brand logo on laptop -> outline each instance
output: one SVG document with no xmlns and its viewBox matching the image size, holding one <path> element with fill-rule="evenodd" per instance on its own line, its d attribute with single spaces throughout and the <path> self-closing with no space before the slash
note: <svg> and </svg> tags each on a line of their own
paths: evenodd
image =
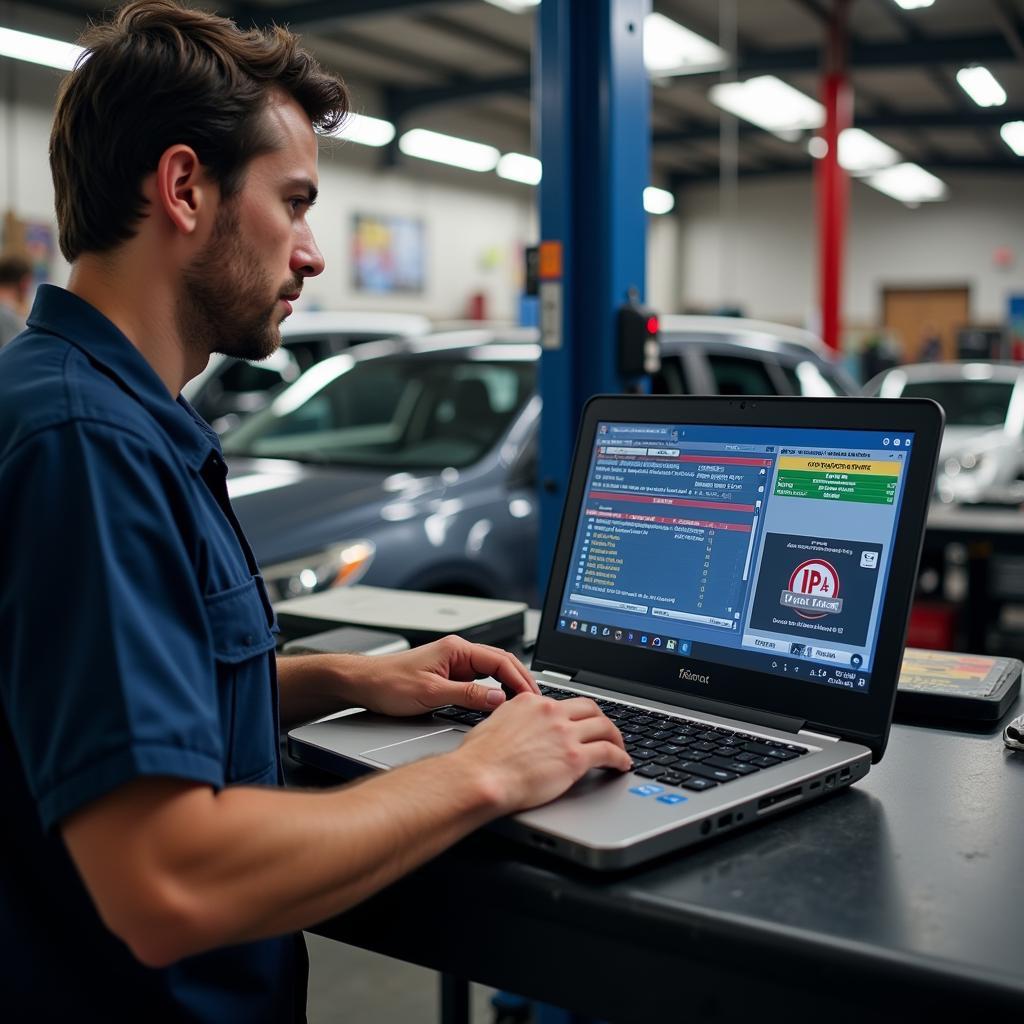
<svg viewBox="0 0 1024 1024">
<path fill-rule="evenodd" d="M 681 668 L 678 672 L 679 679 L 689 682 L 699 682 L 703 684 L 708 685 L 710 681 L 710 674 L 698 674 L 693 672 L 687 668 Z"/>
</svg>

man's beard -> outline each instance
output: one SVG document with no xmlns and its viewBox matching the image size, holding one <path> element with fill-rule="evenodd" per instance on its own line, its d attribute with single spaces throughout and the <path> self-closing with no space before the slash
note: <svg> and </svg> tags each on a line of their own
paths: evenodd
<svg viewBox="0 0 1024 1024">
<path fill-rule="evenodd" d="M 229 356 L 256 361 L 266 358 L 278 348 L 280 341 L 279 323 L 275 318 L 277 303 L 282 292 L 289 294 L 299 290 L 301 282 L 293 281 L 276 290 L 268 275 L 260 269 L 256 255 L 248 251 L 242 243 L 236 209 L 228 202 L 218 212 L 211 239 L 183 274 L 181 295 L 176 310 L 176 319 L 179 335 L 187 347 L 207 355 L 216 352 Z"/>
</svg>

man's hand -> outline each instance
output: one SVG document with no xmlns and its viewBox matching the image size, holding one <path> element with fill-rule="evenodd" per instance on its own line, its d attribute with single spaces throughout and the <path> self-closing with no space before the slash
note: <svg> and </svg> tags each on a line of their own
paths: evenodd
<svg viewBox="0 0 1024 1024">
<path fill-rule="evenodd" d="M 561 795 L 590 769 L 603 767 L 626 771 L 633 767 L 619 731 L 591 699 L 582 697 L 558 701 L 532 694 L 518 696 L 468 733 L 460 748 L 445 757 L 460 761 L 472 775 L 490 779 L 497 807 L 504 813 L 511 813 L 546 803 Z"/>
<path fill-rule="evenodd" d="M 448 636 L 436 642 L 396 654 L 365 658 L 361 666 L 366 674 L 365 680 L 360 680 L 359 699 L 361 704 L 371 710 L 394 716 L 418 715 L 449 703 L 481 711 L 492 711 L 507 699 L 501 689 L 476 681 L 488 675 L 516 693 L 540 694 L 537 685 L 530 673 L 513 655 L 494 647 L 471 643 L 457 636 Z"/>
</svg>

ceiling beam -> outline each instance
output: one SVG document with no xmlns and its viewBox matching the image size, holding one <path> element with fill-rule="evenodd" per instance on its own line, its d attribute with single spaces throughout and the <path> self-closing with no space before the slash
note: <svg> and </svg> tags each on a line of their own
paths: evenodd
<svg viewBox="0 0 1024 1024">
<path fill-rule="evenodd" d="M 386 89 L 389 113 L 394 117 L 401 117 L 417 109 L 460 102 L 503 93 L 515 95 L 529 96 L 531 85 L 530 74 L 521 74 L 486 79 L 468 78 L 450 81 L 440 86 Z"/>
<path fill-rule="evenodd" d="M 303 0 L 297 3 L 270 7 L 244 2 L 236 4 L 231 11 L 225 12 L 239 22 L 246 21 L 260 27 L 277 24 L 308 28 L 342 24 L 346 21 L 381 14 L 423 11 L 431 7 L 449 6 L 454 0 L 444 0 L 443 4 L 438 0 Z"/>
<path fill-rule="evenodd" d="M 1024 109 L 996 108 L 976 108 L 945 112 L 902 112 L 888 111 L 871 114 L 854 114 L 854 123 L 857 127 L 868 129 L 927 129 L 960 128 L 972 129 L 982 126 L 999 126 L 1008 121 L 1024 120 Z M 684 129 L 654 133 L 653 142 L 658 145 L 717 139 L 719 132 L 719 123 L 706 122 L 697 124 L 691 123 Z M 765 134 L 765 130 L 747 122 L 740 122 L 739 129 L 741 135 L 756 135 Z"/>
<path fill-rule="evenodd" d="M 938 158 L 927 162 L 926 169 L 933 171 L 1009 172 L 1024 173 L 1024 160 Z M 756 167 L 740 168 L 738 172 L 740 178 L 761 178 L 793 174 L 808 175 L 812 169 L 812 160 L 788 163 L 780 162 Z M 710 167 L 693 172 L 676 171 L 669 178 L 672 191 L 687 185 L 717 182 L 719 177 L 718 169 Z"/>
</svg>

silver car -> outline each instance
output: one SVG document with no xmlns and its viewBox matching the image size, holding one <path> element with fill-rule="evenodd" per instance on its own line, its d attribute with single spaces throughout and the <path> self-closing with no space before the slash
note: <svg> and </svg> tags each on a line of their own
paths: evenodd
<svg viewBox="0 0 1024 1024">
<path fill-rule="evenodd" d="M 865 393 L 886 398 L 924 397 L 937 401 L 945 409 L 946 421 L 936 480 L 936 498 L 945 503 L 974 503 L 996 499 L 1002 494 L 1020 489 L 1019 482 L 1024 474 L 1024 366 L 1007 363 L 970 362 L 966 363 L 931 363 L 900 366 L 879 375 L 865 386 Z"/>
</svg>

